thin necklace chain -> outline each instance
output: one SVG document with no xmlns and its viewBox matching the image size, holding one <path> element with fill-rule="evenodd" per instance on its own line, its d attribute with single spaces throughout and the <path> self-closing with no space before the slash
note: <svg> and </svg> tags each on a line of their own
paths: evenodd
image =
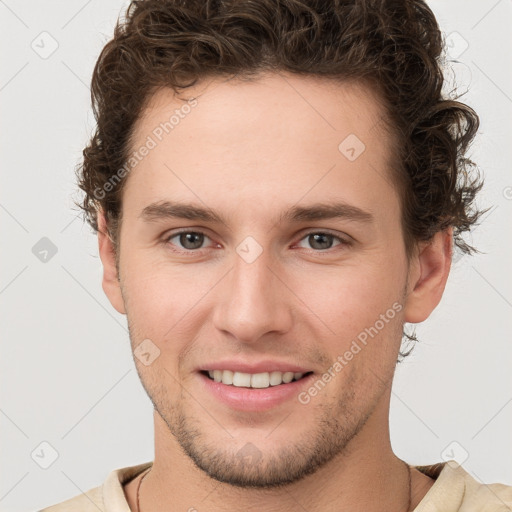
<svg viewBox="0 0 512 512">
<path fill-rule="evenodd" d="M 408 486 L 409 498 L 406 512 L 409 512 L 411 507 L 412 495 L 412 491 L 411 474 L 411 470 L 410 466 L 406 463 L 404 462 L 408 470 Z"/>
<path fill-rule="evenodd" d="M 406 466 L 408 470 L 409 481 L 408 484 L 409 496 L 409 500 L 407 508 L 407 512 L 411 511 L 410 510 L 412 498 L 412 493 L 411 474 L 411 470 L 409 465 L 405 463 Z M 148 475 L 152 468 L 150 467 L 149 469 L 143 476 L 139 481 L 139 483 L 137 489 L 136 501 L 137 505 L 137 512 L 140 512 L 139 495 L 142 482 L 147 475 Z"/>
<path fill-rule="evenodd" d="M 149 469 L 143 476 L 139 481 L 139 483 L 137 489 L 137 495 L 136 499 L 137 505 L 137 512 L 140 512 L 139 497 L 140 488 L 143 480 L 148 475 L 152 468 L 150 467 Z"/>
</svg>

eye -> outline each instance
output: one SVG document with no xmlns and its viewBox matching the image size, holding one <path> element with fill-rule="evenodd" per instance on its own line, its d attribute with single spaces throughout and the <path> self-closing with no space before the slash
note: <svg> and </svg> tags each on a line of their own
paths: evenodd
<svg viewBox="0 0 512 512">
<path fill-rule="evenodd" d="M 205 240 L 210 238 L 204 233 L 200 231 L 180 231 L 182 232 L 175 233 L 165 238 L 164 242 L 168 244 L 175 245 L 179 244 L 183 250 L 177 252 L 190 252 L 198 250 L 196 249 L 201 249 Z M 178 242 L 171 242 L 174 238 Z"/>
<path fill-rule="evenodd" d="M 325 251 L 332 248 L 334 241 L 338 241 L 338 244 L 334 245 L 334 248 L 337 245 L 350 245 L 349 241 L 342 238 L 336 235 L 326 232 L 311 232 L 301 239 L 301 241 L 306 240 L 315 251 Z"/>
<path fill-rule="evenodd" d="M 173 251 L 185 253 L 198 252 L 202 247 L 206 240 L 211 240 L 204 232 L 193 230 L 188 231 L 184 230 L 165 237 L 164 244 L 178 247 Z M 308 232 L 300 241 L 299 246 L 305 240 L 315 252 L 326 252 L 336 246 L 350 246 L 351 242 L 347 239 L 341 237 L 328 232 L 320 231 Z"/>
</svg>

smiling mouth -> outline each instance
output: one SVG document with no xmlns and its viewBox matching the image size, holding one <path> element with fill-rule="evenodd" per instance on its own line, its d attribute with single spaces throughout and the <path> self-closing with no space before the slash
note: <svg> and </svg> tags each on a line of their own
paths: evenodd
<svg viewBox="0 0 512 512">
<path fill-rule="evenodd" d="M 247 388 L 262 389 L 275 386 L 284 385 L 297 381 L 313 373 L 312 371 L 303 373 L 285 372 L 275 371 L 271 372 L 253 373 L 235 372 L 228 370 L 202 370 L 201 373 L 211 380 L 230 386 Z"/>
</svg>

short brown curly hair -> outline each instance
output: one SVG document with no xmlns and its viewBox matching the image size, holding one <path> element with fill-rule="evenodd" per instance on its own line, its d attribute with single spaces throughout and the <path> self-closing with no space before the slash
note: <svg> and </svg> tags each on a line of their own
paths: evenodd
<svg viewBox="0 0 512 512">
<path fill-rule="evenodd" d="M 99 211 L 105 212 L 108 233 L 117 248 L 123 186 L 127 177 L 119 181 L 120 171 L 126 164 L 135 125 L 152 93 L 162 86 L 178 92 L 207 77 L 257 77 L 259 73 L 285 71 L 307 76 L 359 81 L 373 86 L 383 98 L 398 151 L 397 167 L 392 170 L 401 198 L 403 235 L 409 257 L 415 242 L 430 240 L 435 233 L 452 225 L 455 244 L 464 253 L 477 251 L 460 236 L 474 225 L 483 212 L 474 207 L 475 196 L 482 186 L 477 167 L 465 155 L 479 127 L 479 117 L 469 106 L 442 95 L 443 77 L 441 62 L 443 40 L 435 17 L 424 0 L 141 0 L 130 2 L 124 19 L 118 20 L 113 37 L 102 50 L 93 72 L 91 94 L 97 127 L 83 154 L 83 161 L 77 169 L 78 184 L 86 195 L 79 204 L 92 228 L 97 232 Z M 113 178 L 119 179 L 115 186 L 108 186 Z"/>
</svg>

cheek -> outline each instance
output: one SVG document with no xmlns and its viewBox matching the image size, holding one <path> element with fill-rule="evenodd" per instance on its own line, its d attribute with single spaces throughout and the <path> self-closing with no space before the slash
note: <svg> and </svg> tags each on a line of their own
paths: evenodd
<svg viewBox="0 0 512 512">
<path fill-rule="evenodd" d="M 126 265 L 125 271 L 126 279 L 123 286 L 127 316 L 130 324 L 130 332 L 133 348 L 137 347 L 142 340 L 149 339 L 159 348 L 160 354 L 157 366 L 164 366 L 175 371 L 182 353 L 191 346 L 205 324 L 205 307 L 207 303 L 205 297 L 219 278 L 215 275 L 208 275 L 206 271 L 202 273 L 191 271 L 191 266 L 180 268 L 173 266 L 151 265 Z"/>
<path fill-rule="evenodd" d="M 122 263 L 121 274 L 124 278 L 124 288 L 128 302 L 128 307 L 134 315 L 140 318 L 154 319 L 167 317 L 167 323 L 171 323 L 174 318 L 179 316 L 196 289 L 199 279 L 195 278 L 191 279 L 190 271 L 187 272 L 186 265 L 182 268 L 178 265 L 173 265 L 163 257 L 159 248 L 144 249 L 139 247 L 134 243 L 131 251 Z"/>
<path fill-rule="evenodd" d="M 128 305 L 127 309 L 138 319 L 143 319 L 152 320 L 159 317 L 167 307 L 167 303 L 172 295 L 172 288 L 163 280 L 155 275 L 144 276 L 143 274 L 133 272 L 131 277 L 125 281 L 125 287 Z M 167 312 L 172 315 L 172 310 Z"/>
<path fill-rule="evenodd" d="M 125 283 L 126 307 L 127 318 L 130 326 L 130 340 L 138 373 L 146 389 L 151 397 L 161 404 L 179 392 L 179 387 L 176 383 L 179 378 L 178 361 L 187 339 L 179 330 L 183 328 L 183 322 L 179 321 L 184 316 L 176 299 L 176 292 L 170 285 L 171 283 L 157 275 L 134 274 L 131 276 L 137 276 Z M 151 360 L 143 359 L 148 352 Z"/>
<path fill-rule="evenodd" d="M 183 310 L 187 301 L 183 297 L 183 292 L 169 273 L 165 274 L 147 265 L 126 265 L 121 275 L 127 276 L 123 281 L 123 294 L 128 320 L 133 328 L 132 336 L 148 338 L 156 343 L 160 343 L 184 314 Z M 137 344 L 137 340 L 133 338 L 132 343 Z"/>
<path fill-rule="evenodd" d="M 296 282 L 292 286 L 309 310 L 308 319 L 314 313 L 323 332 L 331 332 L 326 336 L 332 339 L 336 356 L 350 345 L 353 340 L 368 341 L 379 338 L 382 350 L 388 349 L 390 345 L 396 345 L 396 334 L 401 317 L 403 299 L 402 295 L 405 278 L 399 264 L 379 259 L 378 263 L 332 268 L 327 271 L 325 267 L 294 278 Z M 327 326 L 329 331 L 324 330 Z"/>
<path fill-rule="evenodd" d="M 353 315 L 358 318 L 369 315 L 382 313 L 396 301 L 402 299 L 403 288 L 405 281 L 405 275 L 393 266 L 383 263 L 372 265 L 354 265 L 326 270 L 321 269 L 309 271 L 294 277 L 296 289 L 301 291 L 299 296 L 306 298 L 305 303 L 313 308 L 317 308 L 325 313 L 328 318 L 336 319 L 341 313 L 346 321 L 348 315 Z"/>
</svg>

